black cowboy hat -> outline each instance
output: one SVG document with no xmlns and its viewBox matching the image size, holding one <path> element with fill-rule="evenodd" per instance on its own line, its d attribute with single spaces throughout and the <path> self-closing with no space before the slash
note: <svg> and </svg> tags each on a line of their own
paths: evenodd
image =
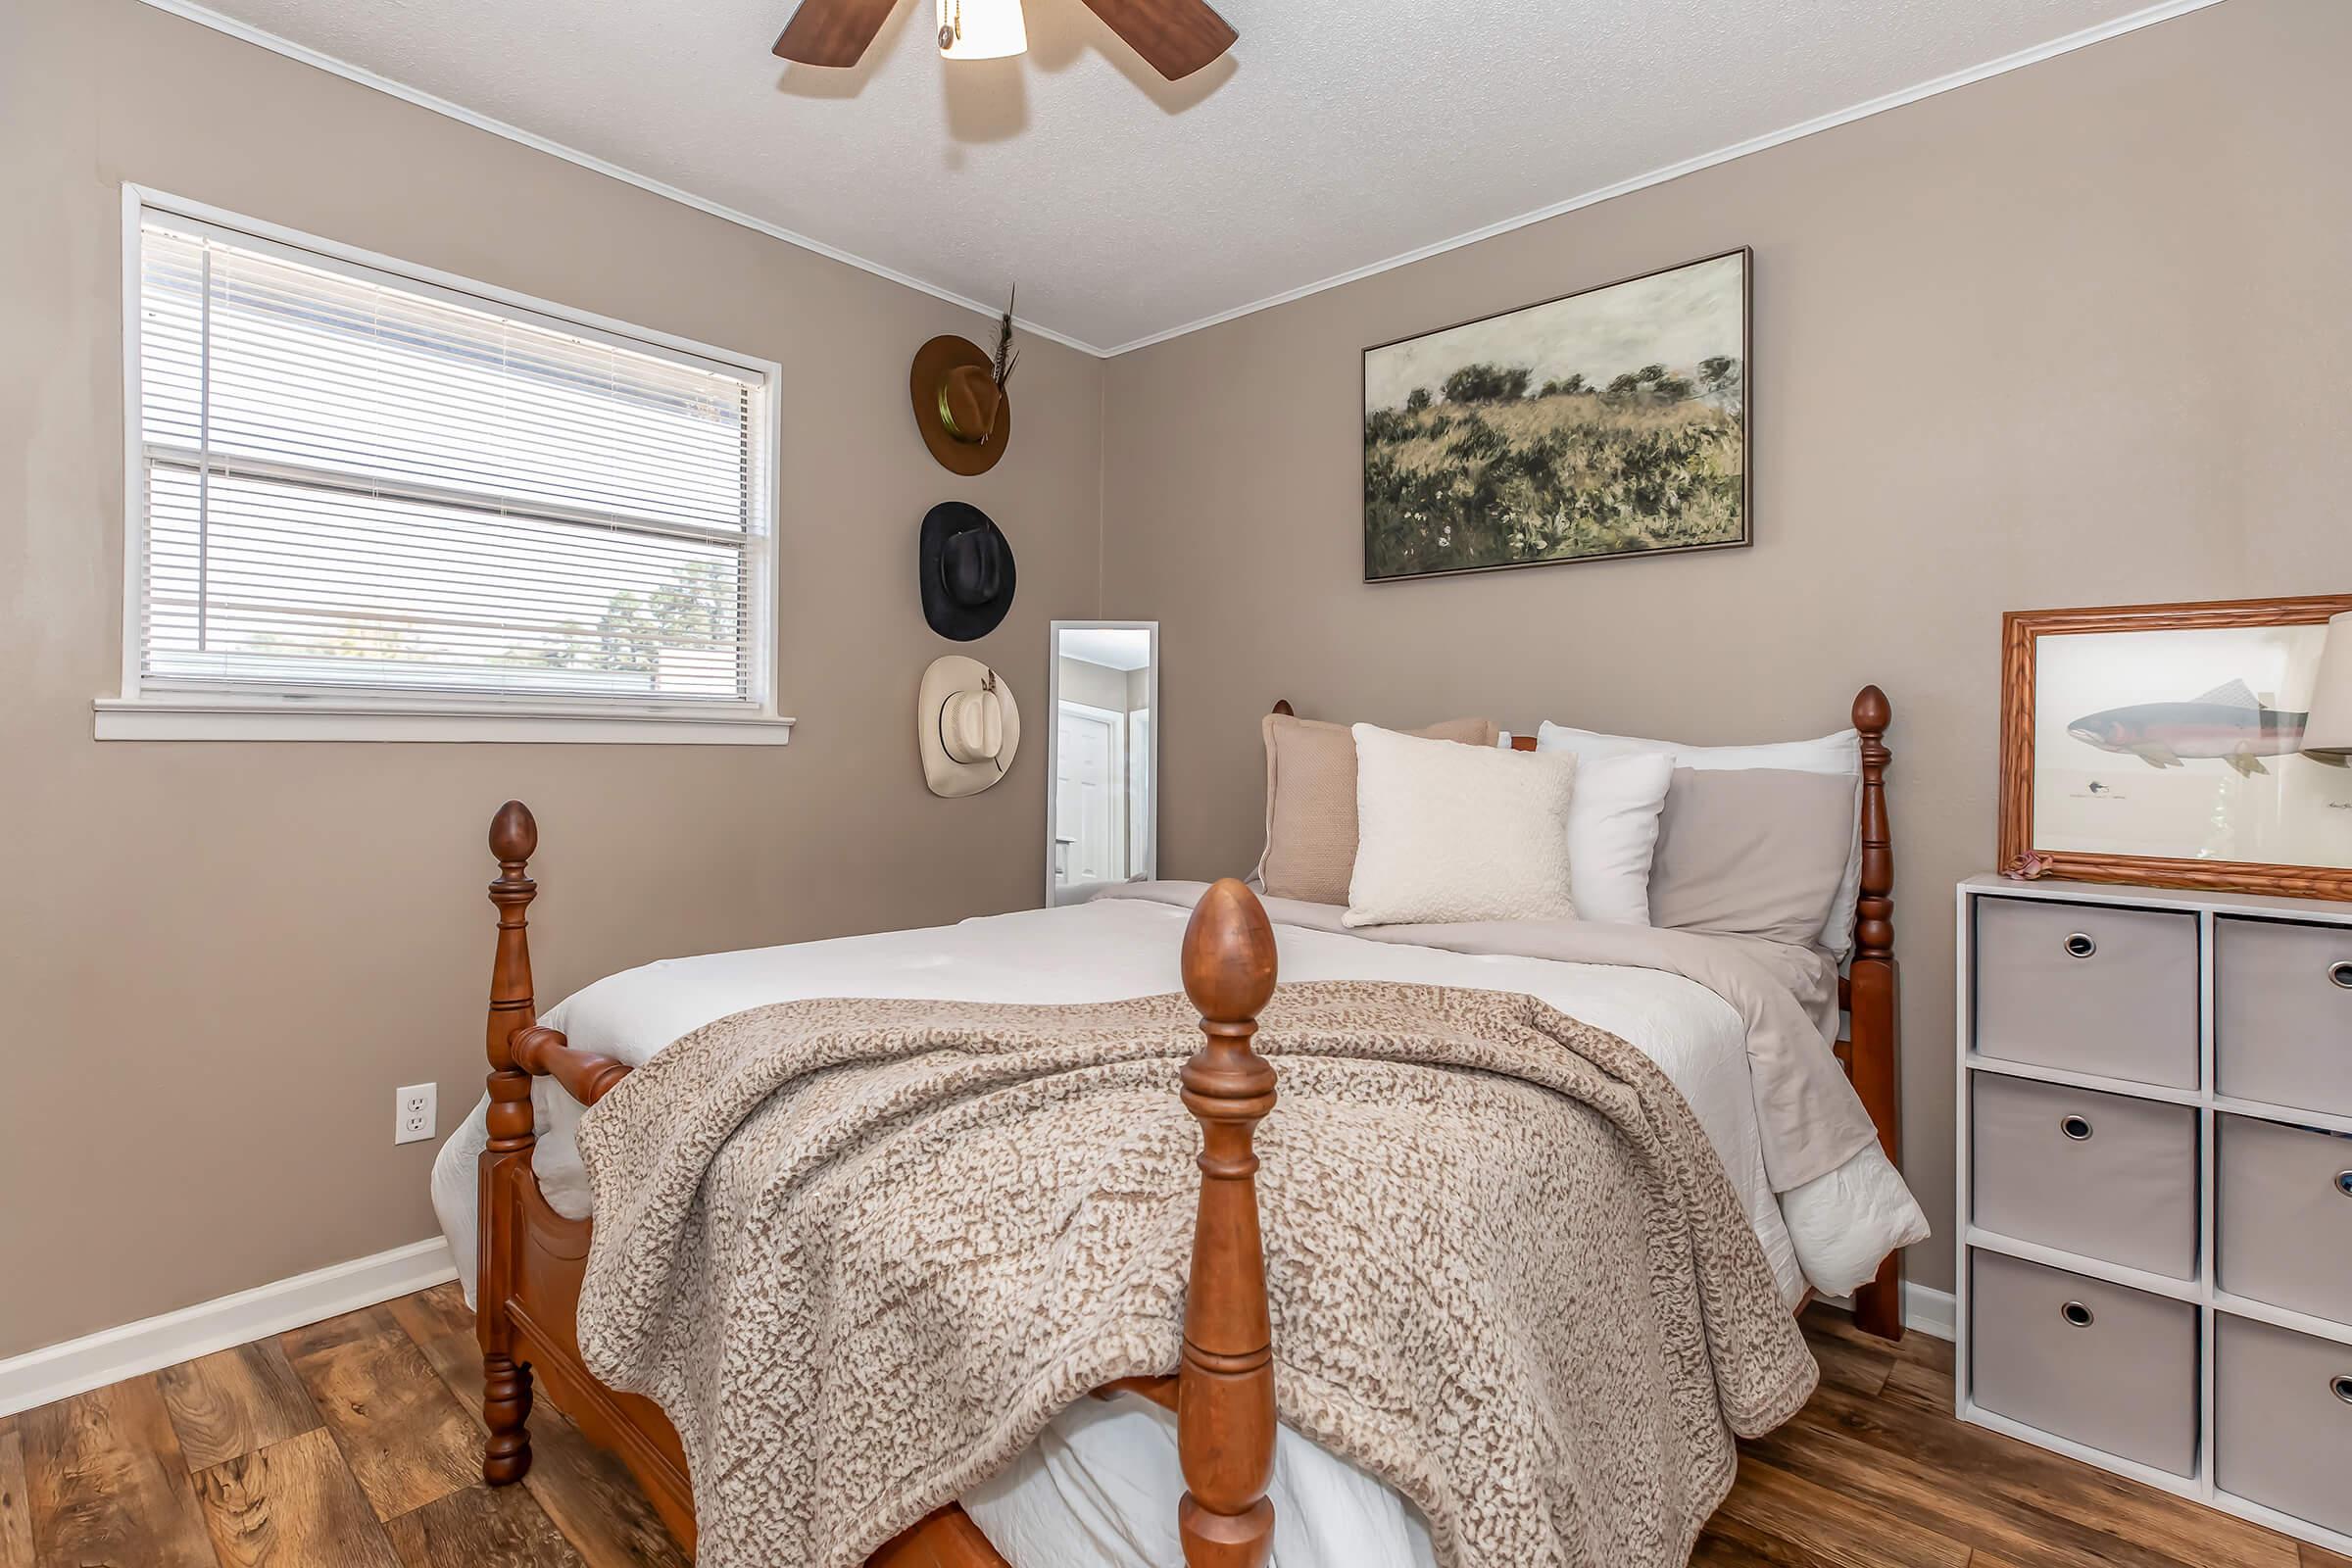
<svg viewBox="0 0 2352 1568">
<path fill-rule="evenodd" d="M 932 508 L 922 521 L 918 544 L 918 581 L 924 616 L 934 631 L 956 641 L 971 641 L 994 631 L 1007 613 L 1015 593 L 1015 563 L 1006 538 L 986 514 L 964 502 L 946 502 Z"/>
</svg>

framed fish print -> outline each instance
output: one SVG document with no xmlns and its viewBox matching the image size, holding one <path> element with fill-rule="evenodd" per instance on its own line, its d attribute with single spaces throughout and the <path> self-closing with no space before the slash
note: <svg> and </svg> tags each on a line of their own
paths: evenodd
<svg viewBox="0 0 2352 1568">
<path fill-rule="evenodd" d="M 2321 674 L 2330 616 L 2352 612 L 2352 594 L 2235 602 L 2011 612 L 2004 617 L 1999 863 L 2002 874 L 2352 900 L 2352 768 L 2340 751 L 2305 749 L 2305 725 Z"/>
</svg>

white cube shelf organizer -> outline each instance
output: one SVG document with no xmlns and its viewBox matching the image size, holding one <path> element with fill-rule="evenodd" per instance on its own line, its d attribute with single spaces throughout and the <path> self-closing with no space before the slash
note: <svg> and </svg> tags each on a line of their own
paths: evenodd
<svg viewBox="0 0 2352 1568">
<path fill-rule="evenodd" d="M 2352 1555 L 2352 904 L 2078 883 L 2015 882 L 1984 874 L 1959 885 L 1957 1400 L 1959 1417 Z"/>
</svg>

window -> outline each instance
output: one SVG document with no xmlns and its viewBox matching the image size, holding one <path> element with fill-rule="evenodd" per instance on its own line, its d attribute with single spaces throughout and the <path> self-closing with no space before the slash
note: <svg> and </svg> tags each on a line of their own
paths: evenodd
<svg viewBox="0 0 2352 1568">
<path fill-rule="evenodd" d="M 100 735 L 782 741 L 789 727 L 772 709 L 771 388 L 776 369 L 149 194 L 128 201 L 128 532 L 123 696 L 100 703 Z"/>
</svg>

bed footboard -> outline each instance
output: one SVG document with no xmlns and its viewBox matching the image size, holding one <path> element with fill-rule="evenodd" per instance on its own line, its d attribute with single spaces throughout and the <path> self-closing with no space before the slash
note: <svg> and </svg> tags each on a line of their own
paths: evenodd
<svg viewBox="0 0 2352 1568">
<path fill-rule="evenodd" d="M 489 1063 L 489 1141 L 481 1159 L 476 1330 L 484 1360 L 485 1480 L 494 1487 L 522 1481 L 532 1462 L 528 1424 L 537 1381 L 587 1437 L 623 1459 L 671 1534 L 691 1551 L 696 1533 L 686 1460 L 676 1433 L 654 1402 L 606 1388 L 585 1369 L 576 1339 L 576 1312 L 593 1230 L 592 1221 L 564 1218 L 546 1201 L 531 1166 L 536 1138 L 530 1087 L 534 1076 L 549 1076 L 583 1104 L 593 1104 L 628 1074 L 624 1063 L 569 1048 L 560 1032 L 537 1025 L 525 916 L 537 890 L 526 871 L 537 841 L 535 821 L 521 803 L 509 802 L 493 819 L 489 844 L 501 869 L 488 894 L 500 916 L 485 1042 Z"/>
<path fill-rule="evenodd" d="M 1185 988 L 1201 1016 L 1202 1046 L 1182 1067 L 1183 1102 L 1202 1126 L 1201 1174 L 1180 1366 L 1174 1376 L 1129 1379 L 1102 1393 L 1131 1389 L 1176 1410 L 1185 1491 L 1178 1527 L 1189 1568 L 1264 1568 L 1272 1544 L 1271 1484 L 1276 1429 L 1269 1314 L 1254 1174 L 1253 1128 L 1274 1107 L 1274 1068 L 1250 1049 L 1258 1015 L 1276 985 L 1276 942 L 1261 905 L 1244 885 L 1228 878 L 1205 894 L 1187 927 L 1181 957 Z M 485 1042 L 489 1067 L 488 1142 L 481 1159 L 476 1330 L 484 1360 L 485 1481 L 494 1486 L 521 1481 L 533 1460 L 528 1428 L 535 1377 L 588 1437 L 623 1459 L 671 1532 L 691 1551 L 697 1535 L 687 1464 L 674 1429 L 654 1402 L 608 1389 L 584 1368 L 574 1325 L 594 1223 L 564 1218 L 549 1205 L 534 1177 L 533 1077 L 550 1077 L 583 1105 L 593 1105 L 628 1076 L 622 1062 L 575 1048 L 536 1019 L 526 916 L 537 890 L 527 871 L 538 834 L 529 809 L 512 801 L 495 815 L 488 838 L 500 871 L 488 892 L 499 917 Z M 874 1565 L 920 1563 L 947 1568 L 1008 1568 L 953 1503 L 882 1548 Z"/>
</svg>

